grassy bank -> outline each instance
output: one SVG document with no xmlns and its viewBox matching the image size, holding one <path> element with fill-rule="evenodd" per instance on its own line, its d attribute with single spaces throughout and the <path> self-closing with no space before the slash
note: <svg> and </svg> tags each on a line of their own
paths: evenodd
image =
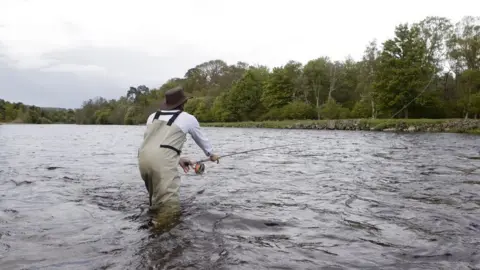
<svg viewBox="0 0 480 270">
<path fill-rule="evenodd" d="M 411 132 L 446 132 L 463 133 L 480 134 L 480 120 L 474 119 L 385 119 L 343 119 L 339 120 L 296 120 L 274 121 L 250 122 L 201 123 L 203 127 L 225 127 L 248 128 L 265 128 L 288 129 L 307 129 L 330 130 L 357 130 L 380 131 Z"/>
</svg>

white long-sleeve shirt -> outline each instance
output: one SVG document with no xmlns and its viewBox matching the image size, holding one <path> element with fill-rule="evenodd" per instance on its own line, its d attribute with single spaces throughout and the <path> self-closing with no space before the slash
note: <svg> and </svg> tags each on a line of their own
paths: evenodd
<svg viewBox="0 0 480 270">
<path fill-rule="evenodd" d="M 200 125 L 196 117 L 184 111 L 178 115 L 173 124 L 178 126 L 185 134 L 190 134 L 192 138 L 195 142 L 202 150 L 208 158 L 213 152 L 213 147 L 208 139 L 201 130 Z M 146 124 L 147 126 L 152 123 L 156 112 L 153 112 L 148 118 Z M 167 121 L 174 115 L 160 115 L 158 119 L 161 120 Z M 163 112 L 176 112 L 179 110 L 163 110 Z"/>
</svg>

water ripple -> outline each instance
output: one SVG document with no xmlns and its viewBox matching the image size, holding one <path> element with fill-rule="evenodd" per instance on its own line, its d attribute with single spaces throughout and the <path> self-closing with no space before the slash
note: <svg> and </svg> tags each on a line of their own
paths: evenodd
<svg viewBox="0 0 480 270">
<path fill-rule="evenodd" d="M 222 154 L 281 144 L 304 142 L 304 145 L 295 145 L 222 159 L 220 164 L 208 163 L 205 175 L 187 174 L 182 177 L 182 217 L 167 230 L 162 233 L 151 231 L 152 218 L 146 210 L 147 194 L 137 168 L 137 148 L 141 142 L 143 127 L 126 126 L 24 125 L 2 125 L 0 129 L 0 262 L 2 269 L 157 269 L 446 269 L 480 269 L 480 165 L 478 137 L 461 134 L 407 134 L 359 132 L 247 129 L 205 129 L 217 152 Z M 184 153 L 193 158 L 203 158 L 203 153 L 189 138 Z"/>
</svg>

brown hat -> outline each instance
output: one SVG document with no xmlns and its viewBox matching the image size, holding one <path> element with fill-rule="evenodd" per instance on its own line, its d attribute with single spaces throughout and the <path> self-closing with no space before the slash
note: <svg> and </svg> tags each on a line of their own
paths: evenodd
<svg viewBox="0 0 480 270">
<path fill-rule="evenodd" d="M 160 105 L 160 109 L 163 110 L 170 110 L 175 108 L 181 105 L 187 101 L 191 97 L 187 97 L 184 92 L 183 88 L 179 86 L 169 90 L 165 92 L 165 98 L 164 102 Z"/>
</svg>

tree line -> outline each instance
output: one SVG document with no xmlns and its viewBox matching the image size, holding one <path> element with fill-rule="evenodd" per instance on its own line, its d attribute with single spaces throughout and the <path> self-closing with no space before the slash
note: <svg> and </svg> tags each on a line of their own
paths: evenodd
<svg viewBox="0 0 480 270">
<path fill-rule="evenodd" d="M 172 78 L 158 88 L 150 90 L 147 86 L 130 87 L 124 96 L 110 100 L 99 97 L 86 101 L 75 112 L 75 124 L 143 124 L 150 113 L 156 110 L 163 99 L 165 91 L 177 86 L 183 86 L 187 94 L 195 97 L 186 104 L 185 110 L 196 115 L 201 122 L 259 121 L 266 120 L 301 119 L 380 118 L 476 118 L 480 115 L 480 17 L 466 16 L 456 23 L 445 17 L 432 16 L 411 24 L 398 24 L 394 30 L 394 37 L 379 44 L 374 39 L 367 44 L 362 60 L 356 61 L 349 57 L 342 61 L 335 61 L 326 56 L 321 56 L 304 64 L 294 60 L 288 61 L 285 65 L 271 68 L 241 62 L 231 65 L 219 59 L 202 63 L 186 71 L 183 77 Z M 71 121 L 70 111 L 64 111 L 65 120 Z"/>
<path fill-rule="evenodd" d="M 67 123 L 71 124 L 76 122 L 76 115 L 75 111 L 71 109 L 53 108 L 43 108 L 31 105 L 26 105 L 20 102 L 14 103 L 10 102 L 0 99 L 0 122 L 27 123 L 42 124 L 63 123 Z"/>
</svg>

